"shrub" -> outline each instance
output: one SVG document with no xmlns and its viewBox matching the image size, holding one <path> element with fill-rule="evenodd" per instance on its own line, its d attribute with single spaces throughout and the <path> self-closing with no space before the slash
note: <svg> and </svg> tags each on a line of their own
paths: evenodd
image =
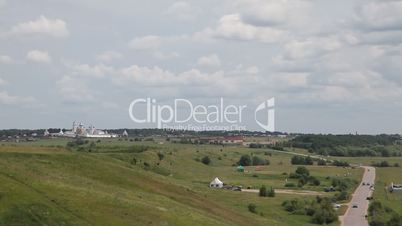
<svg viewBox="0 0 402 226">
<path fill-rule="evenodd" d="M 349 197 L 348 193 L 345 191 L 344 191 L 340 192 L 341 193 L 335 195 L 335 199 L 336 201 L 340 201 L 347 200 Z"/>
<path fill-rule="evenodd" d="M 204 156 L 201 160 L 202 163 L 206 165 L 209 165 L 211 162 L 210 158 L 208 157 L 210 156 Z"/>
<path fill-rule="evenodd" d="M 299 168 L 298 166 L 295 172 L 297 174 L 302 175 L 309 176 L 310 174 L 309 170 L 305 167 L 304 166 L 300 166 Z"/>
<path fill-rule="evenodd" d="M 327 198 L 317 197 L 315 200 L 311 201 L 297 199 L 287 200 L 282 203 L 282 205 L 286 211 L 290 212 L 294 214 L 304 215 L 311 216 L 311 222 L 318 224 L 328 224 L 337 220 L 337 215 L 335 211 L 332 207 L 331 201 Z"/>
<path fill-rule="evenodd" d="M 319 186 L 321 182 L 320 181 L 320 180 L 314 177 L 310 177 L 309 180 L 311 184 L 311 185 L 318 186 Z"/>
<path fill-rule="evenodd" d="M 238 160 L 238 165 L 245 166 L 250 166 L 252 165 L 252 161 L 250 156 L 248 155 L 242 155 L 240 158 L 239 162 Z"/>
<path fill-rule="evenodd" d="M 257 206 L 254 204 L 252 203 L 248 205 L 248 210 L 252 213 L 257 213 L 257 209 L 256 211 Z"/>
<path fill-rule="evenodd" d="M 270 187 L 270 189 L 268 189 L 267 194 L 268 197 L 275 197 L 275 192 L 274 188 Z"/>
<path fill-rule="evenodd" d="M 317 162 L 317 165 L 324 166 L 328 163 L 324 160 L 322 158 L 321 160 L 320 158 Z"/>
<path fill-rule="evenodd" d="M 333 161 L 332 165 L 342 167 L 349 167 L 350 165 L 348 162 L 344 161 L 334 160 L 336 161 Z"/>
<path fill-rule="evenodd" d="M 313 159 L 309 156 L 305 157 L 296 155 L 291 158 L 291 164 L 294 165 L 313 165 Z"/>
<path fill-rule="evenodd" d="M 260 158 L 262 157 L 257 156 L 253 156 L 252 159 L 252 164 L 253 166 L 264 165 L 269 165 L 269 160 L 267 163 L 267 160 Z"/>
<path fill-rule="evenodd" d="M 260 187 L 262 188 L 259 189 L 259 196 L 264 197 L 268 196 L 267 195 L 267 189 L 264 185 Z"/>
<path fill-rule="evenodd" d="M 386 161 L 380 161 L 382 162 L 373 163 L 372 166 L 377 167 L 390 167 L 391 165 Z"/>
<path fill-rule="evenodd" d="M 297 186 L 293 183 L 287 183 L 286 182 L 285 187 L 295 187 Z"/>
<path fill-rule="evenodd" d="M 163 154 L 159 152 L 158 151 L 157 155 L 160 161 L 162 161 L 164 158 L 164 154 Z"/>
</svg>

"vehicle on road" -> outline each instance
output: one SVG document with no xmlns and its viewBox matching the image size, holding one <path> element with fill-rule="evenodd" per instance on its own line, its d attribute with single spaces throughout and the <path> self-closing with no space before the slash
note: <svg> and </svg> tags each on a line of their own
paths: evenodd
<svg viewBox="0 0 402 226">
<path fill-rule="evenodd" d="M 353 203 L 352 208 L 358 208 L 358 204 L 354 204 Z"/>
</svg>

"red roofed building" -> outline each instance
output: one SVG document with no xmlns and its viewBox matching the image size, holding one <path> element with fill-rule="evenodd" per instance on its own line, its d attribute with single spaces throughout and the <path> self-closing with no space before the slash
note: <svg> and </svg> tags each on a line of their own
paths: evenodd
<svg viewBox="0 0 402 226">
<path fill-rule="evenodd" d="M 241 136 L 225 136 L 222 140 L 222 144 L 243 144 L 244 140 L 245 139 Z"/>
</svg>

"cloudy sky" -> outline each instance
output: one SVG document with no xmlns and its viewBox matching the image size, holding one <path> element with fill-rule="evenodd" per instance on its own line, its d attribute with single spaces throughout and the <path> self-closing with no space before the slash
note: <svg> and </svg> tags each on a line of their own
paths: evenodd
<svg viewBox="0 0 402 226">
<path fill-rule="evenodd" d="M 221 97 L 231 103 L 245 105 L 254 105 L 271 97 L 276 97 L 276 130 L 292 132 L 343 133 L 402 133 L 402 0 L 212 0 L 194 1 L 152 0 L 148 1 L 126 0 L 113 1 L 101 0 L 39 0 L 33 1 L 11 0 L 0 0 L 0 128 L 32 128 L 69 127 L 73 119 L 96 125 L 101 128 L 144 127 L 131 121 L 127 112 L 130 101 L 140 97 L 154 97 L 161 103 L 167 103 L 175 98 L 188 98 L 202 104 L 214 103 Z"/>
</svg>

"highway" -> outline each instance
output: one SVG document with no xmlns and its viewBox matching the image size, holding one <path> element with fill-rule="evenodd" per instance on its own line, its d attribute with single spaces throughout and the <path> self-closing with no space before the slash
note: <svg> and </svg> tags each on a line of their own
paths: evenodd
<svg viewBox="0 0 402 226">
<path fill-rule="evenodd" d="M 349 203 L 348 208 L 344 216 L 340 217 L 341 226 L 369 226 L 368 222 L 365 216 L 367 213 L 369 202 L 366 198 L 372 195 L 371 185 L 374 185 L 375 181 L 375 167 L 362 166 L 365 170 L 362 180 L 359 186 L 355 191 L 352 196 L 351 202 Z M 364 183 L 370 185 L 361 185 Z M 352 206 L 357 205 L 357 208 Z"/>
</svg>

